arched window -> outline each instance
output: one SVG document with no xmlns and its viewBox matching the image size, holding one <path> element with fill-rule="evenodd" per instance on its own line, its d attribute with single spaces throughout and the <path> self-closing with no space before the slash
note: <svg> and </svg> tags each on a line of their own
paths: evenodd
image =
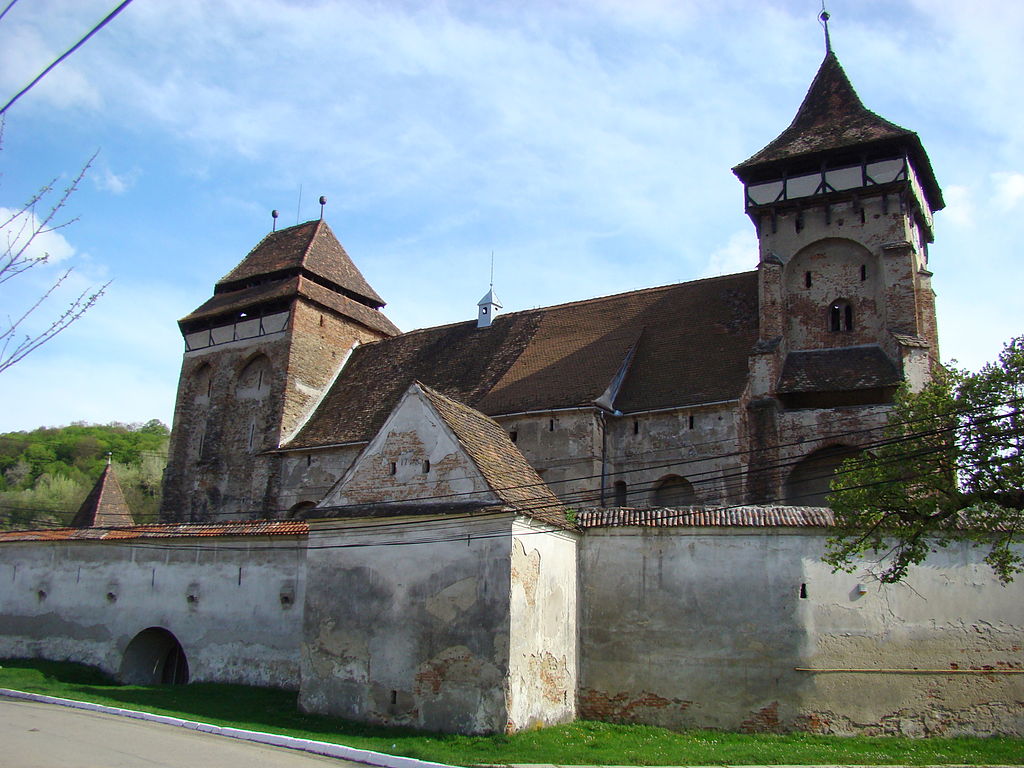
<svg viewBox="0 0 1024 768">
<path fill-rule="evenodd" d="M 692 484 L 683 477 L 676 475 L 669 475 L 660 479 L 655 486 L 652 497 L 652 501 L 655 506 L 668 507 L 690 506 L 696 503 L 696 496 Z"/>
<path fill-rule="evenodd" d="M 289 510 L 287 515 L 288 519 L 304 519 L 308 510 L 312 510 L 315 506 L 315 502 L 307 500 L 294 504 Z"/>
<path fill-rule="evenodd" d="M 794 506 L 827 506 L 828 497 L 831 492 L 831 482 L 838 468 L 844 460 L 858 454 L 860 450 L 847 446 L 830 446 L 811 453 L 795 465 L 786 481 L 785 488 L 786 504 Z"/>
<path fill-rule="evenodd" d="M 829 327 L 832 332 L 839 332 L 852 331 L 854 326 L 853 319 L 853 310 L 851 304 L 846 299 L 837 299 L 831 306 L 829 312 Z"/>
</svg>

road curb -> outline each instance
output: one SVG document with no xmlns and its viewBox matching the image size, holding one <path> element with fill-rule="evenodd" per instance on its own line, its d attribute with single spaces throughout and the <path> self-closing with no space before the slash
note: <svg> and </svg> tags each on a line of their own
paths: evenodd
<svg viewBox="0 0 1024 768">
<path fill-rule="evenodd" d="M 382 768 L 454 768 L 445 764 L 392 755 L 325 742 L 221 726 L 168 716 L 26 692 L 0 688 L 0 696 L 43 703 L 52 704 L 170 725 L 222 736 L 344 759 Z"/>
</svg>

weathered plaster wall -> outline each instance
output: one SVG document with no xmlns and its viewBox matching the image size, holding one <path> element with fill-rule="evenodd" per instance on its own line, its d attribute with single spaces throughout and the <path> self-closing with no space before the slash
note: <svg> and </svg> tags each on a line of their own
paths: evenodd
<svg viewBox="0 0 1024 768">
<path fill-rule="evenodd" d="M 508 730 L 513 731 L 573 720 L 576 712 L 577 654 L 577 535 L 548 528 L 521 517 L 514 525 L 511 552 L 511 590 L 508 697 Z"/>
<path fill-rule="evenodd" d="M 177 638 L 187 657 L 191 679 L 297 688 L 301 615 L 305 589 L 304 540 L 284 536 L 271 540 L 195 538 L 124 542 L 23 542 L 2 544 L 0 568 L 0 656 L 79 661 L 118 675 L 126 647 L 139 632 L 151 627 L 163 627 Z"/>
<path fill-rule="evenodd" d="M 410 502 L 424 506 L 449 505 L 454 502 L 495 503 L 499 501 L 473 461 L 437 413 L 421 394 L 407 391 L 379 431 L 365 448 L 341 480 L 323 499 L 320 506 L 327 507 L 395 502 Z"/>
<path fill-rule="evenodd" d="M 302 677 L 299 704 L 304 711 L 328 713 L 364 721 L 470 733 L 504 731 L 508 718 L 505 681 L 508 673 L 511 515 L 460 519 L 452 518 L 394 519 L 385 522 L 332 520 L 311 523 L 305 614 L 301 651 Z"/>
<path fill-rule="evenodd" d="M 927 566 L 914 569 L 907 587 L 880 587 L 872 583 L 864 596 L 855 592 L 864 575 L 832 574 L 819 562 L 825 539 L 822 533 L 748 529 L 727 530 L 621 528 L 589 530 L 581 543 L 580 716 L 617 721 L 643 722 L 673 727 L 713 727 L 754 731 L 800 729 L 846 733 L 1024 733 L 1024 677 L 1017 675 L 810 673 L 796 668 L 898 668 L 945 669 L 988 666 L 1005 669 L 1024 668 L 1024 587 L 1000 588 L 969 549 L 946 550 Z"/>
</svg>

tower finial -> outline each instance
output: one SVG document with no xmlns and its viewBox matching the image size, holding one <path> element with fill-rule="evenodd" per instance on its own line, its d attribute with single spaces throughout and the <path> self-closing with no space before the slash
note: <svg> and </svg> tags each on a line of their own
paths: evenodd
<svg viewBox="0 0 1024 768">
<path fill-rule="evenodd" d="M 107 458 L 107 465 L 108 467 L 112 465 L 112 452 L 108 451 L 106 454 Z"/>
<path fill-rule="evenodd" d="M 491 289 L 493 289 L 494 264 L 494 252 L 492 249 L 491 253 L 490 270 L 490 280 L 489 284 Z"/>
<path fill-rule="evenodd" d="M 327 202 L 326 196 L 321 195 L 319 199 L 320 209 L 320 219 L 323 220 L 324 214 L 324 208 Z"/>
<path fill-rule="evenodd" d="M 276 226 L 277 220 L 279 216 L 279 210 L 275 209 L 271 211 L 273 223 L 273 230 L 271 231 L 276 231 Z"/>
<path fill-rule="evenodd" d="M 831 53 L 831 44 L 828 24 L 830 17 L 830 15 L 825 6 L 824 0 L 822 0 L 822 8 L 818 18 L 820 20 L 824 29 L 825 43 L 826 54 Z"/>
</svg>

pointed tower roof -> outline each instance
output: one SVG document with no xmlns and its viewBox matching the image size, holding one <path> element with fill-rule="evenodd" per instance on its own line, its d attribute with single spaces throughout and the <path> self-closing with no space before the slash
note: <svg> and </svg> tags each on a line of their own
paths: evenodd
<svg viewBox="0 0 1024 768">
<path fill-rule="evenodd" d="M 825 157 L 897 149 L 908 153 L 925 189 L 929 205 L 933 211 L 944 207 L 941 193 L 926 153 L 917 134 L 885 119 L 867 109 L 854 89 L 833 51 L 829 50 L 791 124 L 776 138 L 753 156 L 733 168 L 734 173 L 746 183 L 776 175 L 784 168 L 794 171 L 819 167 Z"/>
<path fill-rule="evenodd" d="M 70 524 L 71 528 L 104 528 L 134 526 L 135 523 L 111 464 L 108 463 L 93 488 L 80 507 Z"/>
<path fill-rule="evenodd" d="M 385 302 L 367 282 L 325 221 L 315 220 L 270 233 L 233 269 L 216 284 L 215 293 L 237 290 L 254 282 L 300 274 L 336 289 L 351 298 L 375 309 L 385 306 Z"/>
</svg>

